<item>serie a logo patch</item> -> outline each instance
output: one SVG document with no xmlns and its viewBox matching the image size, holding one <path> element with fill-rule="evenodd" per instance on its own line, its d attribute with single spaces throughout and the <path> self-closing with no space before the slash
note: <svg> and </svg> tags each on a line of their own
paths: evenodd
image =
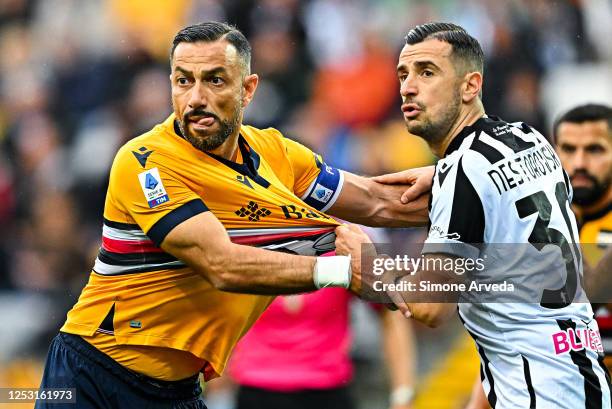
<svg viewBox="0 0 612 409">
<path fill-rule="evenodd" d="M 326 203 L 330 200 L 333 195 L 334 191 L 318 183 L 317 183 L 315 188 L 310 196 L 314 199 L 324 203 Z"/>
<path fill-rule="evenodd" d="M 170 200 L 159 174 L 158 168 L 154 168 L 141 173 L 138 176 L 140 183 L 142 189 L 148 204 L 151 209 Z"/>
</svg>

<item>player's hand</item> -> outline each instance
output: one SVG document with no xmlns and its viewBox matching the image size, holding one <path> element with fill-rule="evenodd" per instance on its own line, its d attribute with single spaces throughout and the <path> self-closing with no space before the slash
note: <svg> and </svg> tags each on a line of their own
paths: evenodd
<svg viewBox="0 0 612 409">
<path fill-rule="evenodd" d="M 375 251 L 371 241 L 367 235 L 357 226 L 353 224 L 345 224 L 337 227 L 335 231 L 336 237 L 335 245 L 336 247 L 336 254 L 341 255 L 351 255 L 351 264 L 352 274 L 350 288 L 352 292 L 358 295 L 362 287 L 362 280 L 361 261 L 364 251 Z"/>
<path fill-rule="evenodd" d="M 425 167 L 409 169 L 404 171 L 378 176 L 372 178 L 375 182 L 386 184 L 407 184 L 411 186 L 401 195 L 401 202 L 405 204 L 413 201 L 423 194 L 430 192 L 432 185 L 435 168 L 433 165 Z"/>
<path fill-rule="evenodd" d="M 381 279 L 371 271 L 363 271 L 362 267 L 369 264 L 368 260 L 372 260 L 377 257 L 376 249 L 367 235 L 357 225 L 343 225 L 336 228 L 336 254 L 341 255 L 351 255 L 351 264 L 352 272 L 351 283 L 349 288 L 351 292 L 366 300 L 393 306 L 394 302 L 385 291 L 374 291 L 374 282 Z"/>
</svg>

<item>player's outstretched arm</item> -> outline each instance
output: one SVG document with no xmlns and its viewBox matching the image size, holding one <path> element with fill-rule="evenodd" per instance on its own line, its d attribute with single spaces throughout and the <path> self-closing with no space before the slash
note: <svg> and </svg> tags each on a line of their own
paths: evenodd
<svg viewBox="0 0 612 409">
<path fill-rule="evenodd" d="M 313 276 L 318 258 L 280 253 L 232 243 L 224 227 L 211 212 L 203 212 L 181 223 L 169 232 L 161 244 L 163 250 L 183 261 L 213 284 L 215 288 L 225 291 L 256 294 L 289 294 L 316 290 Z M 327 267 L 338 271 L 332 271 L 338 280 L 350 278 L 349 262 L 347 258 L 335 257 L 336 264 L 330 264 L 326 259 Z M 353 280 L 358 280 L 357 275 Z"/>
<path fill-rule="evenodd" d="M 427 210 L 429 196 L 425 194 L 418 195 L 415 199 L 405 204 L 400 201 L 403 193 L 411 189 L 407 184 L 399 184 L 395 185 L 379 183 L 370 178 L 363 177 L 344 171 L 344 183 L 339 196 L 334 204 L 326 213 L 352 222 L 370 226 L 402 227 L 419 226 L 423 225 L 428 221 Z M 415 189 L 423 189 L 422 183 Z"/>
</svg>

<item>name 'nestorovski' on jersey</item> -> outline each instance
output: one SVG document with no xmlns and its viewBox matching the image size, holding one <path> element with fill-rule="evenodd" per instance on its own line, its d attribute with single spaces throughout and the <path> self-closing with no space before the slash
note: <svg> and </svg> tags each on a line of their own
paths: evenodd
<svg viewBox="0 0 612 409">
<path fill-rule="evenodd" d="M 552 147 L 546 143 L 540 142 L 534 147 L 529 149 L 517 157 L 497 163 L 487 173 L 500 195 L 504 192 L 517 187 L 524 183 L 533 181 L 549 174 L 557 170 L 561 165 Z M 487 135 L 483 137 L 487 140 Z"/>
</svg>

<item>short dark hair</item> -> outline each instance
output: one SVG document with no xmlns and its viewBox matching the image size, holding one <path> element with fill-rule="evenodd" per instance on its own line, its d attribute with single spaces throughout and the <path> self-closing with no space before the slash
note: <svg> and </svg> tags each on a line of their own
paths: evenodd
<svg viewBox="0 0 612 409">
<path fill-rule="evenodd" d="M 484 68 L 484 54 L 480 44 L 475 38 L 468 34 L 463 27 L 451 23 L 431 22 L 422 25 L 418 25 L 409 31 L 405 38 L 406 44 L 413 45 L 429 39 L 435 39 L 450 44 L 452 48 L 452 57 L 457 60 L 461 61 L 469 70 L 483 73 Z"/>
<path fill-rule="evenodd" d="M 174 36 L 170 53 L 170 59 L 172 60 L 174 52 L 179 43 L 187 42 L 185 43 L 206 42 L 213 42 L 222 38 L 234 46 L 242 60 L 247 73 L 250 71 L 251 52 L 251 48 L 250 44 L 242 32 L 232 25 L 225 23 L 213 21 L 209 21 L 189 26 L 182 29 Z"/>
<path fill-rule="evenodd" d="M 600 104 L 587 104 L 578 106 L 571 109 L 557 118 L 553 125 L 553 139 L 556 143 L 558 130 L 561 123 L 567 122 L 580 124 L 580 123 L 603 120 L 607 121 L 609 131 L 612 131 L 612 108 L 608 106 Z"/>
</svg>

